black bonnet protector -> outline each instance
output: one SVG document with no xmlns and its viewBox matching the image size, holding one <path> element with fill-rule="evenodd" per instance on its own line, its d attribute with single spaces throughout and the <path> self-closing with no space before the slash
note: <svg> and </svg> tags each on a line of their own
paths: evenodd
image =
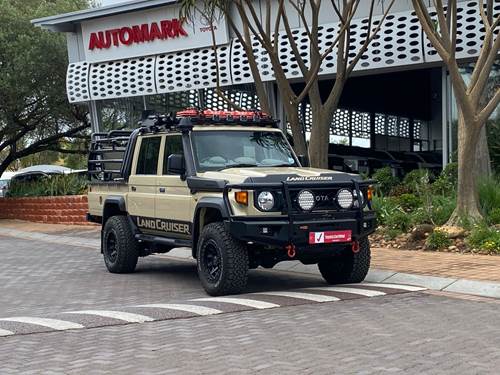
<svg viewBox="0 0 500 375">
<path fill-rule="evenodd" d="M 301 176 L 297 174 L 271 174 L 267 176 L 263 177 L 250 177 L 244 180 L 244 183 L 253 183 L 257 184 L 262 183 L 280 183 L 284 182 L 295 183 L 322 183 L 351 183 L 356 180 L 360 184 L 364 182 L 359 175 L 353 175 L 345 173 L 323 173 L 318 176 Z M 371 183 L 369 180 L 367 183 Z"/>
</svg>

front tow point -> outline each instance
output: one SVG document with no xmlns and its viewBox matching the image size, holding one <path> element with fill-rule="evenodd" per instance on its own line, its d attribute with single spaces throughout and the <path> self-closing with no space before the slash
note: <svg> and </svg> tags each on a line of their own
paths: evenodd
<svg viewBox="0 0 500 375">
<path fill-rule="evenodd" d="M 353 241 L 352 244 L 352 252 L 356 254 L 357 253 L 360 251 L 360 246 L 358 241 Z"/>
<path fill-rule="evenodd" d="M 291 244 L 290 244 L 285 247 L 285 248 L 287 251 L 287 253 L 288 257 L 292 259 L 293 258 L 296 256 L 296 250 L 295 245 Z"/>
</svg>

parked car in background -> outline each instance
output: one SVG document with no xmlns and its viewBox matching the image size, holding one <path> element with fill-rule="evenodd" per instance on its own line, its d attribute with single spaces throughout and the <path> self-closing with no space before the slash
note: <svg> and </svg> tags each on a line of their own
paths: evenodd
<svg viewBox="0 0 500 375">
<path fill-rule="evenodd" d="M 6 196 L 11 178 L 16 175 L 16 172 L 4 172 L 0 177 L 0 198 L 2 198 Z"/>
</svg>

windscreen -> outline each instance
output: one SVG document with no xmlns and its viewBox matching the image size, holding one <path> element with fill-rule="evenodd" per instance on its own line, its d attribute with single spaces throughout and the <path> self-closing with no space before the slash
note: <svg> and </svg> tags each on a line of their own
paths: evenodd
<svg viewBox="0 0 500 375">
<path fill-rule="evenodd" d="M 195 159 L 197 170 L 201 172 L 215 170 L 221 170 L 234 167 L 280 167 L 297 166 L 291 150 L 282 133 L 269 131 L 198 131 L 192 133 L 193 146 Z"/>
</svg>

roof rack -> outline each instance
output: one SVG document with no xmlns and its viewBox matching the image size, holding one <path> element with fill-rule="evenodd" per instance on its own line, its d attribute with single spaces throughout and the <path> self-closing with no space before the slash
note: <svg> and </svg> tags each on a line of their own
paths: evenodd
<svg viewBox="0 0 500 375">
<path fill-rule="evenodd" d="M 114 130 L 107 133 L 101 132 L 92 134 L 88 163 L 88 172 L 91 180 L 106 181 L 116 181 L 123 180 L 131 172 L 127 170 L 131 161 L 134 145 L 128 146 L 129 142 L 135 142 L 138 134 L 165 132 L 184 132 L 189 131 L 196 125 L 221 125 L 228 124 L 272 126 L 276 127 L 279 122 L 264 112 L 255 110 L 249 111 L 221 111 L 193 108 L 188 108 L 173 114 L 161 115 L 157 114 L 148 116 L 139 123 L 140 127 L 134 130 Z"/>
</svg>

